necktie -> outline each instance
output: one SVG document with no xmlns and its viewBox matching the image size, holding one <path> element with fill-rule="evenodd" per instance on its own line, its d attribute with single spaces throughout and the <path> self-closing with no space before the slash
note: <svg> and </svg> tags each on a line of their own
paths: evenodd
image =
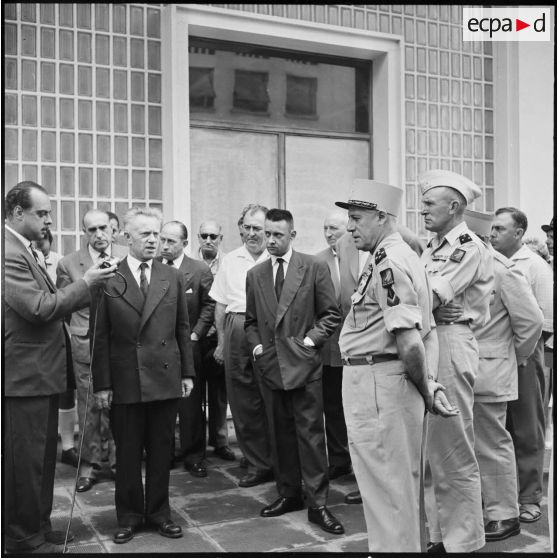
<svg viewBox="0 0 558 558">
<path fill-rule="evenodd" d="M 167 265 L 172 266 L 174 266 L 173 260 L 167 260 Z"/>
<path fill-rule="evenodd" d="M 275 280 L 275 290 L 277 301 L 279 302 L 284 282 L 284 275 L 283 264 L 284 260 L 281 258 L 277 258 L 276 263 L 277 261 L 278 267 Z"/>
<path fill-rule="evenodd" d="M 99 256 L 99 259 L 103 259 L 103 260 L 108 258 L 109 257 L 107 253 L 105 252 L 101 252 Z"/>
<path fill-rule="evenodd" d="M 139 267 L 140 269 L 140 289 L 145 299 L 147 298 L 149 285 L 145 271 L 145 270 L 148 266 L 147 262 L 142 262 Z"/>
</svg>

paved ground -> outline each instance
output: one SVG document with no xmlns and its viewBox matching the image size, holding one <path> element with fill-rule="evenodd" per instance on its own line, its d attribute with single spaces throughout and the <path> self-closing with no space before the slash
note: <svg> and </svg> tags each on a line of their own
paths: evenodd
<svg viewBox="0 0 558 558">
<path fill-rule="evenodd" d="M 258 511 L 276 498 L 275 484 L 271 483 L 245 489 L 237 487 L 237 481 L 244 471 L 237 462 L 225 462 L 208 452 L 208 477 L 202 479 L 194 477 L 177 466 L 171 473 L 170 494 L 173 518 L 184 529 L 184 537 L 180 539 L 163 538 L 154 531 L 139 532 L 132 541 L 124 545 L 115 545 L 111 539 L 116 526 L 114 506 L 114 483 L 109 478 L 107 471 L 103 471 L 98 483 L 89 492 L 77 494 L 71 529 L 76 539 L 67 546 L 70 553 L 159 552 L 180 552 L 184 553 L 227 552 L 338 552 L 367 553 L 367 542 L 362 506 L 344 504 L 343 495 L 355 488 L 354 477 L 348 476 L 332 481 L 328 506 L 343 523 L 346 533 L 342 536 L 329 535 L 307 521 L 305 510 L 291 513 L 278 518 L 261 518 Z M 522 524 L 522 533 L 505 541 L 487 544 L 481 552 L 550 552 L 547 519 L 547 502 L 544 498 L 542 520 L 533 524 Z M 69 516 L 75 472 L 74 468 L 58 463 L 55 491 L 55 509 L 52 517 L 55 529 L 65 529 Z M 238 447 L 232 446 L 239 457 Z"/>
</svg>

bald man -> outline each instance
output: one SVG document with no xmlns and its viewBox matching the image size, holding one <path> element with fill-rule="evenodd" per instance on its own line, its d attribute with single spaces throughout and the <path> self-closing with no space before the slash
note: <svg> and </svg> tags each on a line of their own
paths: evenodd
<svg viewBox="0 0 558 558">
<path fill-rule="evenodd" d="M 351 463 L 348 445 L 347 432 L 343 410 L 342 397 L 342 374 L 343 370 L 338 343 L 342 322 L 332 336 L 328 338 L 321 351 L 323 366 L 322 384 L 323 388 L 323 399 L 326 433 L 329 479 L 334 479 L 351 472 Z M 330 271 L 335 290 L 336 299 L 340 307 L 340 280 L 339 261 L 336 249 L 336 242 L 346 233 L 347 213 L 341 210 L 335 210 L 327 215 L 324 221 L 323 231 L 328 247 L 324 250 L 316 254 L 316 258 L 327 263 Z"/>
</svg>

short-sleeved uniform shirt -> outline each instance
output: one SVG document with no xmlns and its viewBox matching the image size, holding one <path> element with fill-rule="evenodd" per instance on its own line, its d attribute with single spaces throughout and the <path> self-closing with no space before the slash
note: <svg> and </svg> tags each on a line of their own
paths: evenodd
<svg viewBox="0 0 558 558">
<path fill-rule="evenodd" d="M 489 307 L 494 281 L 494 265 L 493 258 L 488 249 L 480 239 L 462 222 L 441 238 L 435 237 L 428 244 L 421 258 L 427 270 L 432 290 L 439 298 L 442 306 L 452 301 L 463 306 L 463 320 L 468 321 L 475 327 L 481 327 L 487 323 L 490 318 Z"/>
<path fill-rule="evenodd" d="M 419 328 L 424 339 L 435 325 L 432 315 L 432 295 L 426 272 L 416 253 L 404 242 L 398 231 L 383 239 L 376 248 L 369 263 L 365 268 L 356 291 L 352 296 L 352 306 L 344 322 L 339 343 L 342 355 L 348 356 L 398 354 L 394 332 L 398 329 Z"/>
</svg>

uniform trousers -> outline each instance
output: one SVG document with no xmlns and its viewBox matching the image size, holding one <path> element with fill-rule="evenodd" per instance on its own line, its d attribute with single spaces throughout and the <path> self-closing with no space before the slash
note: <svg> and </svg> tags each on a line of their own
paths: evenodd
<svg viewBox="0 0 558 558">
<path fill-rule="evenodd" d="M 113 404 L 111 410 L 111 422 L 116 448 L 117 466 L 115 484 L 115 502 L 118 525 L 122 527 L 135 527 L 141 525 L 145 518 L 150 523 L 157 524 L 170 519 L 170 510 L 168 490 L 169 485 L 170 457 L 178 406 L 178 398 L 141 403 L 125 404 Z M 145 499 L 142 478 L 142 457 L 144 448 L 146 454 L 145 469 Z"/>
<path fill-rule="evenodd" d="M 317 507 L 326 505 L 329 487 L 328 468 L 323 416 L 322 395 L 322 385 L 320 380 L 315 380 L 297 389 L 287 390 L 270 389 L 264 382 L 262 386 L 265 400 L 272 443 L 273 466 L 278 494 L 283 497 L 301 497 L 301 481 L 304 481 L 305 495 L 309 507 Z"/>
<path fill-rule="evenodd" d="M 545 392 L 544 347 L 542 337 L 524 367 L 518 367 L 518 399 L 508 403 L 507 427 L 512 437 L 515 449 L 515 454 L 519 487 L 519 504 L 538 503 L 542 500 L 543 472 L 545 441 L 546 410 L 544 406 Z"/>
<path fill-rule="evenodd" d="M 473 404 L 474 400 L 473 387 L 478 371 L 479 360 L 478 343 L 467 324 L 439 325 L 437 329 L 440 349 L 439 356 L 438 381 L 445 386 L 448 399 L 461 412 L 457 416 L 446 418 L 428 414 L 426 453 L 432 475 L 434 498 L 425 497 L 425 505 L 431 542 L 442 542 L 447 552 L 471 552 L 484 546 L 485 542 L 482 506 L 480 473 L 474 449 Z"/>
<path fill-rule="evenodd" d="M 421 462 L 421 446 L 425 406 L 421 395 L 405 373 L 402 361 L 391 361 L 372 365 L 344 366 L 342 393 L 352 465 L 362 498 L 370 552 L 421 552 L 420 500 Z"/>
<path fill-rule="evenodd" d="M 108 410 L 99 408 L 95 402 L 92 383 L 90 387 L 90 365 L 89 338 L 72 335 L 71 340 L 73 363 L 77 393 L 77 405 L 80 436 L 83 432 L 82 463 L 80 476 L 95 476 L 94 471 L 100 469 L 102 460 L 102 439 L 108 439 L 109 461 L 112 468 L 116 463 L 116 455 L 113 438 L 110 429 L 106 429 L 106 421 L 102 419 L 109 414 Z"/>
<path fill-rule="evenodd" d="M 244 330 L 244 315 L 229 313 L 226 315 L 224 339 L 224 357 L 227 392 L 237 439 L 241 450 L 248 463 L 248 469 L 252 474 L 256 471 L 264 473 L 271 471 L 271 449 L 269 441 L 269 431 L 259 373 L 254 369 Z"/>
<path fill-rule="evenodd" d="M 4 397 L 4 453 L 3 457 L 4 473 L 4 504 L 3 527 L 5 538 L 5 551 L 29 551 L 45 542 L 45 533 L 52 531 L 50 519 L 52 509 L 57 447 L 58 413 L 59 395 L 24 397 Z"/>
<path fill-rule="evenodd" d="M 474 418 L 475 450 L 481 477 L 482 496 L 484 507 L 484 516 L 487 521 L 505 520 L 518 517 L 519 513 L 517 501 L 517 475 L 513 441 L 505 426 L 508 402 L 487 402 L 475 401 L 473 411 Z"/>
<path fill-rule="evenodd" d="M 323 401 L 326 435 L 328 461 L 330 466 L 338 466 L 343 467 L 350 466 L 351 463 L 348 445 L 347 431 L 343 409 L 342 392 L 343 368 L 324 365 L 322 379 Z"/>
</svg>

